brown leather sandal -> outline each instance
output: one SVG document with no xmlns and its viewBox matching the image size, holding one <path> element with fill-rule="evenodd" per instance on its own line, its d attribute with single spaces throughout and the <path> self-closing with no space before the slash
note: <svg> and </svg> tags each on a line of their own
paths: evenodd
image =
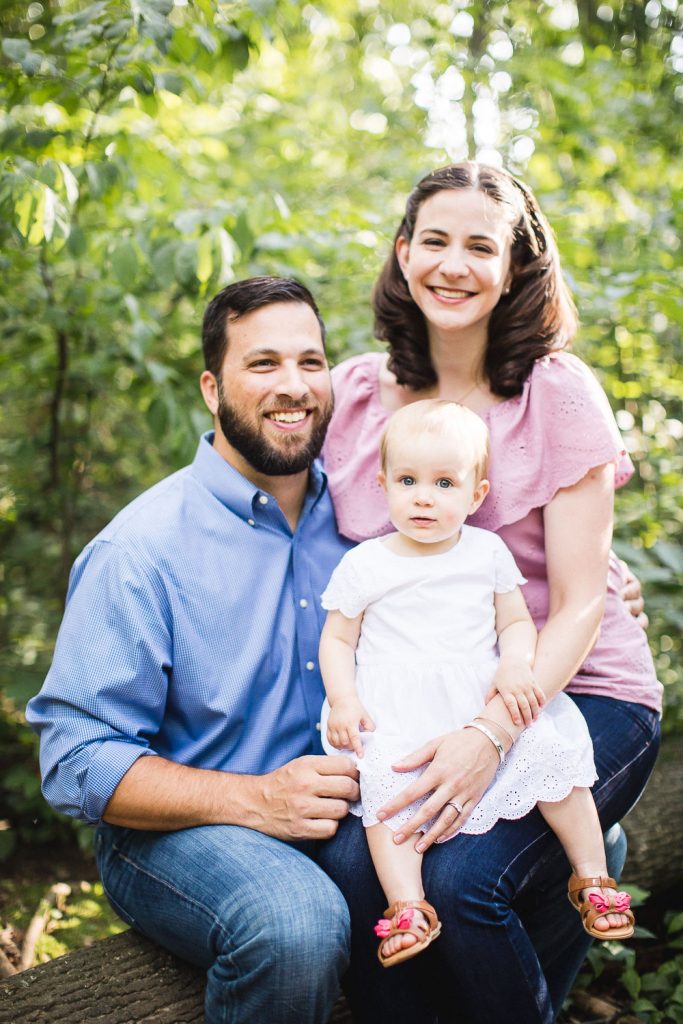
<svg viewBox="0 0 683 1024">
<path fill-rule="evenodd" d="M 384 918 L 379 921 L 374 930 L 381 940 L 377 953 L 379 960 L 383 967 L 393 966 L 424 951 L 441 932 L 442 925 L 433 906 L 425 900 L 408 900 L 404 901 L 396 901 L 384 911 Z M 384 957 L 382 951 L 385 941 L 393 936 L 407 933 L 414 935 L 417 941 L 411 945 L 400 949 L 390 956 Z M 411 924 L 414 910 L 420 911 L 426 919 L 426 924 Z"/>
<path fill-rule="evenodd" d="M 610 888 L 617 889 L 617 882 L 612 877 L 587 877 L 579 878 L 572 873 L 568 886 L 568 899 L 581 916 L 583 927 L 590 936 L 601 940 L 628 939 L 634 934 L 635 917 L 630 909 L 631 896 L 627 893 L 620 891 L 607 895 L 591 893 L 585 898 L 581 897 L 582 890 L 589 888 Z M 612 926 L 606 930 L 599 930 L 594 927 L 595 921 L 613 913 L 624 915 L 628 918 L 629 924 L 620 926 Z"/>
</svg>

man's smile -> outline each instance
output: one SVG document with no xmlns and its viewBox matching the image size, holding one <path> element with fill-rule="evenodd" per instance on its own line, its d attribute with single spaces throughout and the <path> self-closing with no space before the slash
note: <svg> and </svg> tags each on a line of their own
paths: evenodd
<svg viewBox="0 0 683 1024">
<path fill-rule="evenodd" d="M 313 413 L 313 409 L 298 408 L 300 409 L 275 410 L 271 410 L 264 413 L 264 417 L 276 426 L 278 430 L 290 431 L 294 431 L 309 420 Z"/>
<path fill-rule="evenodd" d="M 302 421 L 309 414 L 309 410 L 305 410 L 290 411 L 274 411 L 264 414 L 269 418 L 277 422 L 290 423 L 296 423 Z"/>
</svg>

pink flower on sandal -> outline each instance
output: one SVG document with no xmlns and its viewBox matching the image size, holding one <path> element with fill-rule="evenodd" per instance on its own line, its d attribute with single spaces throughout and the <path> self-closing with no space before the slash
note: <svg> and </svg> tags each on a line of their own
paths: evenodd
<svg viewBox="0 0 683 1024">
<path fill-rule="evenodd" d="M 594 905 L 599 912 L 603 913 L 612 909 L 618 912 L 624 912 L 630 909 L 631 897 L 627 892 L 620 891 L 613 897 L 611 901 L 602 894 L 598 893 L 590 893 L 587 897 L 590 903 Z"/>
<path fill-rule="evenodd" d="M 401 911 L 396 920 L 396 928 L 404 930 L 409 928 L 415 912 L 411 909 L 405 909 Z M 391 921 L 382 917 L 374 927 L 373 930 L 379 938 L 385 938 L 389 936 L 393 926 Z"/>
<path fill-rule="evenodd" d="M 616 894 L 613 901 L 615 909 L 621 913 L 630 909 L 631 899 L 631 894 L 621 891 Z"/>
<path fill-rule="evenodd" d="M 610 907 L 610 903 L 606 897 L 601 893 L 591 893 L 587 896 L 589 902 L 595 906 L 598 911 L 603 912 L 607 911 Z"/>
</svg>

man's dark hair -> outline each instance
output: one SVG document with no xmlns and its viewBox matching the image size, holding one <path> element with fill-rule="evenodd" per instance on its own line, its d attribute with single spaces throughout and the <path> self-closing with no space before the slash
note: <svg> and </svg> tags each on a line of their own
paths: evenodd
<svg viewBox="0 0 683 1024">
<path fill-rule="evenodd" d="M 257 309 L 276 303 L 304 303 L 312 309 L 319 323 L 324 347 L 326 335 L 325 327 L 316 303 L 310 291 L 296 279 L 271 276 L 261 276 L 247 279 L 229 285 L 216 295 L 209 304 L 204 315 L 202 329 L 202 344 L 206 369 L 219 379 L 228 344 L 228 324 Z"/>
</svg>

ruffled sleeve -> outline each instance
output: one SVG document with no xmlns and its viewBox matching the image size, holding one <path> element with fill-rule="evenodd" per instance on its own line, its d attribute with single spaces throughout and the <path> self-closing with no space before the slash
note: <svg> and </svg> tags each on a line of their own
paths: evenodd
<svg viewBox="0 0 683 1024">
<path fill-rule="evenodd" d="M 548 505 L 559 489 L 577 484 L 592 468 L 609 463 L 615 464 L 615 486 L 620 487 L 630 479 L 633 469 L 605 394 L 592 372 L 580 359 L 568 353 L 557 353 L 539 360 L 535 365 L 520 396 L 501 403 L 490 410 L 486 418 L 490 430 L 491 452 L 489 471 L 491 490 L 482 506 L 469 521 L 473 524 L 494 531 L 522 519 L 533 510 Z"/>
<path fill-rule="evenodd" d="M 321 598 L 322 607 L 326 610 L 339 610 L 345 617 L 352 619 L 359 615 L 367 607 L 368 601 L 367 588 L 363 584 L 362 574 L 358 570 L 353 552 L 348 552 L 343 558 L 335 570 Z"/>
<path fill-rule="evenodd" d="M 379 401 L 379 373 L 384 357 L 382 353 L 372 352 L 346 360 L 332 370 L 332 379 L 335 401 L 335 409 L 322 454 L 340 532 L 356 542 L 385 534 L 391 530 L 385 497 L 377 481 L 379 439 L 389 415 Z"/>
<path fill-rule="evenodd" d="M 494 593 L 499 594 L 512 592 L 516 587 L 524 585 L 527 581 L 518 568 L 511 552 L 502 540 L 497 535 L 491 534 L 495 541 L 494 550 Z"/>
</svg>

